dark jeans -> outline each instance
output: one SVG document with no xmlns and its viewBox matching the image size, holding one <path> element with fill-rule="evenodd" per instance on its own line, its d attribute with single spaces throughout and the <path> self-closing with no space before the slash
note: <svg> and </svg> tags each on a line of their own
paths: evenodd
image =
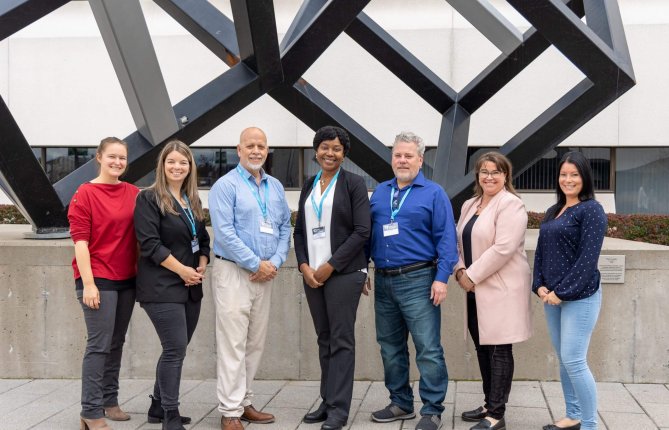
<svg viewBox="0 0 669 430">
<path fill-rule="evenodd" d="M 326 281 L 321 288 L 314 289 L 305 284 L 305 293 L 317 335 L 321 373 L 320 395 L 327 406 L 328 418 L 337 420 L 342 423 L 347 423 L 351 402 L 354 378 L 355 358 L 355 325 L 357 310 L 363 285 L 367 274 L 360 271 L 346 274 L 334 275 Z"/>
<path fill-rule="evenodd" d="M 467 304 L 468 328 L 476 348 L 479 366 L 482 377 L 485 400 L 485 407 L 490 417 L 498 420 L 504 417 L 507 403 L 511 388 L 514 370 L 514 362 L 512 350 L 512 344 L 492 345 L 480 345 L 479 338 L 475 293 L 468 292 L 467 297 Z"/>
<path fill-rule="evenodd" d="M 82 363 L 82 372 L 81 417 L 89 419 L 95 419 L 104 417 L 104 407 L 114 406 L 118 405 L 119 374 L 121 365 L 122 351 L 126 333 L 135 303 L 135 288 L 130 288 L 118 291 L 100 291 L 100 306 L 97 310 L 89 308 L 81 302 L 83 294 L 83 290 L 77 290 L 77 297 L 82 307 L 87 331 L 87 344 Z"/>
<path fill-rule="evenodd" d="M 430 297 L 432 284 L 436 272 L 435 268 L 425 268 L 410 273 L 393 276 L 384 275 L 377 272 L 375 276 L 375 317 L 377 341 L 381 347 L 385 384 L 390 393 L 390 401 L 409 413 L 414 410 L 413 392 L 409 383 L 409 365 L 408 336 L 410 332 L 416 349 L 416 363 L 420 374 L 419 392 L 423 405 L 420 411 L 422 415 L 441 415 L 444 409 L 443 402 L 447 391 L 448 375 L 440 336 L 441 318 L 441 307 L 433 305 Z"/>
<path fill-rule="evenodd" d="M 146 302 L 140 304 L 150 318 L 159 337 L 163 350 L 156 367 L 156 380 L 154 386 L 154 398 L 160 400 L 162 406 L 165 411 L 178 409 L 179 403 L 178 401 L 182 368 L 187 346 L 191 339 L 197 325 L 200 313 L 201 303 L 189 300 L 185 303 L 168 303 Z"/>
</svg>

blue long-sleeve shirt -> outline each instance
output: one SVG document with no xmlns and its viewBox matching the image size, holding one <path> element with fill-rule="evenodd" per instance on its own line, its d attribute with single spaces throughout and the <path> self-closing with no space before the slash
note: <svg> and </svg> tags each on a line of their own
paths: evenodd
<svg viewBox="0 0 669 430">
<path fill-rule="evenodd" d="M 260 186 L 256 185 L 255 178 L 239 164 L 238 169 L 232 170 L 218 180 L 211 189 L 208 198 L 210 214 L 214 233 L 214 253 L 226 259 L 236 262 L 239 266 L 252 272 L 257 272 L 261 260 L 269 260 L 277 269 L 285 262 L 290 244 L 290 211 L 285 196 L 284 188 L 278 180 L 263 171 Z M 267 220 L 272 223 L 273 234 L 260 232 L 260 227 L 263 216 L 260 206 L 249 185 L 253 188 L 262 201 L 265 201 L 265 184 L 268 185 L 269 202 L 267 204 Z M 240 170 L 244 176 L 240 175 Z"/>
<path fill-rule="evenodd" d="M 447 282 L 454 266 L 458 260 L 455 224 L 451 204 L 444 190 L 437 183 L 427 180 L 420 171 L 411 185 L 403 188 L 395 199 L 401 201 L 407 191 L 411 190 L 393 221 L 399 224 L 399 234 L 384 237 L 383 225 L 390 223 L 391 211 L 391 203 L 390 198 L 393 188 L 398 191 L 397 178 L 379 184 L 372 195 L 370 201 L 372 220 L 371 255 L 377 268 L 395 268 L 422 261 L 437 261 L 436 281 Z"/>
<path fill-rule="evenodd" d="M 601 205 L 595 199 L 583 201 L 567 209 L 560 217 L 542 222 L 535 257 L 532 289 L 536 293 L 539 287 L 544 286 L 550 291 L 554 291 L 558 298 L 565 301 L 579 300 L 593 295 L 599 287 L 600 275 L 597 265 L 607 226 L 607 217 Z"/>
</svg>

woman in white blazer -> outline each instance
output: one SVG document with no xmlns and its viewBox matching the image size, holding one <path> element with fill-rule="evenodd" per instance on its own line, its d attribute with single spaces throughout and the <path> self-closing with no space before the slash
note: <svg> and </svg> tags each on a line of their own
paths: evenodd
<svg viewBox="0 0 669 430">
<path fill-rule="evenodd" d="M 466 292 L 467 326 L 475 345 L 483 382 L 485 402 L 482 407 L 462 413 L 462 420 L 479 422 L 471 430 L 491 429 L 505 430 L 504 412 L 512 384 L 514 366 L 512 344 L 527 340 L 531 335 L 530 292 L 531 274 L 524 247 L 527 215 L 524 205 L 512 186 L 512 165 L 506 157 L 496 152 L 488 152 L 478 158 L 475 168 L 477 179 L 474 190 L 474 196 L 463 204 L 457 228 L 458 238 L 459 260 L 455 268 L 456 280 Z"/>
</svg>

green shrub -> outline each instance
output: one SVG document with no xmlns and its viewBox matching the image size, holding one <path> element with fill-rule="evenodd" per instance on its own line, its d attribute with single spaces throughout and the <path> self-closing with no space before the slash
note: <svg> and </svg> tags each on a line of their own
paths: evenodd
<svg viewBox="0 0 669 430">
<path fill-rule="evenodd" d="M 30 224 L 23 216 L 17 208 L 13 205 L 0 205 L 0 224 Z"/>
<path fill-rule="evenodd" d="M 653 215 L 637 214 L 629 215 L 607 214 L 608 220 L 608 227 L 607 236 L 610 237 L 642 242 L 664 245 L 669 246 L 669 216 L 665 215 Z M 534 229 L 539 228 L 540 223 L 544 216 L 543 213 L 528 212 L 528 228 Z"/>
</svg>

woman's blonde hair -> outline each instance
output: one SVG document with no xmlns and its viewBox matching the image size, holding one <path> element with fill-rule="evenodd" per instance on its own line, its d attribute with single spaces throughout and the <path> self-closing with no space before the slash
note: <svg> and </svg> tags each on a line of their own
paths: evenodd
<svg viewBox="0 0 669 430">
<path fill-rule="evenodd" d="M 174 204 L 174 198 L 170 192 L 165 173 L 165 163 L 169 154 L 176 151 L 182 155 L 188 160 L 190 168 L 188 174 L 184 180 L 181 187 L 181 192 L 186 195 L 190 202 L 190 206 L 195 218 L 200 221 L 204 220 L 204 213 L 198 192 L 197 169 L 192 152 L 186 144 L 178 140 L 172 140 L 167 143 L 159 154 L 156 170 L 156 178 L 154 183 L 149 188 L 154 191 L 157 205 L 163 215 L 167 213 L 178 215 L 177 209 Z"/>
<path fill-rule="evenodd" d="M 517 196 L 519 196 L 512 184 L 512 165 L 509 159 L 506 156 L 494 151 L 483 153 L 477 160 L 475 166 L 475 176 L 476 178 L 474 186 L 474 193 L 475 197 L 481 197 L 483 194 L 483 190 L 479 182 L 479 175 L 478 173 L 485 162 L 491 162 L 495 164 L 498 170 L 505 174 L 505 181 L 504 186 L 506 190 Z"/>
</svg>

